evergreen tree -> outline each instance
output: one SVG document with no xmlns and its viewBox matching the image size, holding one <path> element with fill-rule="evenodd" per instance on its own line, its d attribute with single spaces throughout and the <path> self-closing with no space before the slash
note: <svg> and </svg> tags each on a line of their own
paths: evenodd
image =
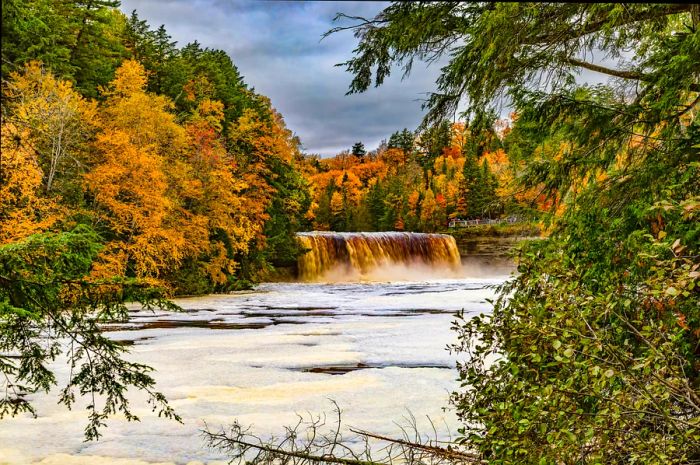
<svg viewBox="0 0 700 465">
<path fill-rule="evenodd" d="M 322 225 L 330 225 L 332 222 L 331 199 L 336 190 L 335 186 L 335 182 L 332 178 L 330 182 L 320 197 L 318 207 L 316 211 L 316 223 Z"/>
<path fill-rule="evenodd" d="M 37 60 L 50 67 L 56 76 L 60 78 L 73 78 L 74 68 L 70 62 L 72 39 L 71 35 L 73 21 L 71 4 L 67 3 L 63 6 L 54 0 L 2 0 L 2 75 L 5 80 L 10 72 L 17 71 L 20 66 L 29 60 Z"/>
<path fill-rule="evenodd" d="M 420 159 L 418 160 L 425 173 L 433 166 L 436 158 L 442 154 L 444 149 L 450 146 L 452 137 L 451 123 L 445 119 L 430 126 L 421 133 L 419 139 L 419 145 L 421 153 Z"/>
<path fill-rule="evenodd" d="M 463 193 L 466 206 L 466 216 L 469 218 L 478 218 L 482 212 L 484 205 L 483 200 L 483 189 L 482 170 L 480 169 L 475 156 L 470 150 L 465 153 L 465 160 L 463 168 L 463 177 L 464 189 Z"/>
<path fill-rule="evenodd" d="M 496 189 L 497 183 L 494 175 L 489 168 L 488 162 L 485 158 L 482 163 L 479 182 L 481 186 L 482 204 L 482 211 L 489 216 L 489 218 L 498 213 L 498 200 L 496 194 Z"/>
<path fill-rule="evenodd" d="M 295 265 L 302 251 L 295 236 L 297 232 L 309 229 L 308 221 L 303 217 L 311 205 L 311 199 L 308 189 L 308 183 L 300 173 L 293 168 L 295 167 L 276 158 L 271 168 L 272 185 L 275 189 L 275 194 L 270 205 L 266 211 L 270 218 L 265 224 L 264 234 L 266 241 L 262 259 L 276 267 L 287 267 Z"/>
<path fill-rule="evenodd" d="M 87 405 L 89 421 L 85 429 L 85 440 L 100 439 L 100 429 L 111 415 L 119 410 L 129 421 L 137 420 L 126 396 L 128 388 L 144 391 L 160 417 L 179 419 L 162 394 L 154 390 L 155 382 L 146 366 L 125 360 L 124 348 L 103 334 L 99 325 L 128 319 L 127 302 L 140 302 L 147 308 L 161 307 L 172 309 L 177 308 L 163 299 L 163 292 L 138 279 L 121 277 L 97 280 L 90 276 L 96 258 L 104 246 L 98 234 L 84 224 L 66 232 L 36 234 L 12 244 L 0 246 L 0 346 L 16 355 L 0 357 L 2 369 L 7 385 L 7 394 L 0 398 L 0 418 L 21 413 L 36 414 L 28 393 L 47 392 L 59 382 L 50 367 L 63 354 L 75 372 L 61 388 L 58 401 L 69 408 L 75 406 L 76 394 L 92 396 L 93 401 Z M 65 341 L 77 341 L 75 350 L 68 350 Z"/>
<path fill-rule="evenodd" d="M 371 186 L 368 192 L 366 201 L 369 210 L 371 225 L 371 230 L 377 231 L 381 229 L 381 220 L 384 215 L 385 209 L 384 197 L 385 193 L 380 182 L 377 182 Z"/>
<path fill-rule="evenodd" d="M 123 16 L 116 8 L 120 2 L 113 0 L 63 1 L 59 0 L 2 0 L 2 71 L 4 76 L 30 60 L 39 60 L 60 78 L 71 79 L 84 96 L 97 97 L 98 87 L 106 85 L 112 78 L 114 71 L 127 53 L 122 42 Z"/>
<path fill-rule="evenodd" d="M 75 38 L 70 48 L 69 62 L 74 69 L 73 76 L 76 82 L 76 86 L 88 97 L 98 97 L 98 86 L 104 86 L 112 79 L 114 71 L 126 56 L 126 51 L 121 41 L 124 26 L 122 14 L 115 9 L 119 6 L 119 0 L 86 0 L 74 2 Z"/>
<path fill-rule="evenodd" d="M 388 144 L 388 148 L 397 148 L 403 150 L 406 155 L 409 156 L 413 153 L 415 141 L 415 137 L 413 133 L 406 128 L 401 131 L 394 132 L 390 137 Z"/>
<path fill-rule="evenodd" d="M 384 212 L 379 223 L 379 230 L 386 231 L 394 230 L 401 211 L 402 197 L 396 194 L 388 194 L 384 200 Z"/>
<path fill-rule="evenodd" d="M 361 142 L 356 142 L 352 147 L 351 154 L 359 158 L 361 158 L 365 156 L 366 155 L 366 151 L 363 143 Z"/>
<path fill-rule="evenodd" d="M 148 91 L 168 95 L 174 98 L 182 91 L 187 79 L 186 72 L 187 68 L 179 58 L 179 51 L 162 24 L 157 30 L 153 31 L 145 20 L 140 19 L 134 10 L 126 23 L 125 32 L 125 40 L 127 47 L 133 55 L 149 72 L 150 78 L 148 84 Z"/>
</svg>

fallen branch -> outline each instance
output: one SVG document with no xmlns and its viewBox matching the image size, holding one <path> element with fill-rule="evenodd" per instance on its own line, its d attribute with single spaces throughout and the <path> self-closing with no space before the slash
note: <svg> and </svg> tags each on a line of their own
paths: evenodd
<svg viewBox="0 0 700 465">
<path fill-rule="evenodd" d="M 341 409 L 332 400 L 337 421 L 326 431 L 326 415 L 314 417 L 310 414 L 308 420 L 300 416 L 296 425 L 292 427 L 285 427 L 285 434 L 279 438 L 271 437 L 264 440 L 250 432 L 250 428 L 244 428 L 236 421 L 228 428 L 213 432 L 206 428 L 203 432 L 209 447 L 224 452 L 232 463 L 243 465 L 311 465 L 326 464 L 349 465 L 393 465 L 397 463 L 404 465 L 451 465 L 480 464 L 484 463 L 478 455 L 470 452 L 437 446 L 437 433 L 433 424 L 435 440 L 425 439 L 419 434 L 415 419 L 405 428 L 399 425 L 406 439 L 397 439 L 354 428 L 348 428 L 351 435 L 344 438 L 341 423 Z M 389 443 L 380 447 L 378 442 Z M 415 440 L 408 439 L 415 436 Z"/>
<path fill-rule="evenodd" d="M 442 456 L 451 460 L 479 463 L 485 463 L 487 462 L 480 459 L 478 454 L 459 451 L 453 449 L 436 446 L 411 442 L 405 440 L 388 437 L 365 431 L 352 428 L 350 428 L 350 431 L 356 434 L 408 447 L 425 451 L 433 454 Z"/>
</svg>

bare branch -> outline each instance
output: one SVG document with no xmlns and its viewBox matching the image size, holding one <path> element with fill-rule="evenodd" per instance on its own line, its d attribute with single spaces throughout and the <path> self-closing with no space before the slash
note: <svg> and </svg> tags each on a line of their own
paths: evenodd
<svg viewBox="0 0 700 465">
<path fill-rule="evenodd" d="M 309 415 L 309 420 L 299 422 L 294 426 L 285 428 L 284 436 L 276 439 L 272 437 L 265 440 L 251 433 L 249 428 L 244 428 L 236 421 L 229 428 L 214 432 L 207 428 L 202 432 L 208 445 L 227 454 L 231 463 L 257 465 L 305 465 L 328 464 L 351 465 L 391 465 L 395 463 L 401 463 L 405 465 L 467 465 L 484 463 L 479 455 L 468 451 L 438 446 L 438 435 L 432 422 L 435 439 L 424 438 L 419 432 L 414 416 L 407 418 L 408 426 L 397 425 L 404 435 L 404 439 L 396 439 L 358 429 L 348 428 L 353 435 L 344 437 L 342 433 L 341 420 L 341 410 L 335 402 L 331 400 L 338 423 L 326 426 L 325 415 L 316 417 Z M 376 455 L 380 456 L 379 461 L 372 457 Z M 380 446 L 377 442 L 388 443 Z"/>
</svg>

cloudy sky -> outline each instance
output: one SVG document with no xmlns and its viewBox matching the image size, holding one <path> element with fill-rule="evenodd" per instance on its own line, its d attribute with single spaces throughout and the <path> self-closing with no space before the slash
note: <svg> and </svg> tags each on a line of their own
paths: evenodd
<svg viewBox="0 0 700 465">
<path fill-rule="evenodd" d="M 406 127 L 413 130 L 422 118 L 421 101 L 433 87 L 439 70 L 437 66 L 416 66 L 408 79 L 401 81 L 401 73 L 397 72 L 382 86 L 362 94 L 345 96 L 351 77 L 343 68 L 333 66 L 350 58 L 357 41 L 350 32 L 341 32 L 321 41 L 322 34 L 337 24 L 332 21 L 337 12 L 366 17 L 373 16 L 388 4 L 383 2 L 309 2 L 256 0 L 122 0 L 122 10 L 129 15 L 133 9 L 155 29 L 162 24 L 180 47 L 197 39 L 203 46 L 225 50 L 231 57 L 248 84 L 271 98 L 273 105 L 282 112 L 289 128 L 299 135 L 307 152 L 329 156 L 351 147 L 354 142 L 361 141 L 371 150 L 396 130 Z"/>
</svg>

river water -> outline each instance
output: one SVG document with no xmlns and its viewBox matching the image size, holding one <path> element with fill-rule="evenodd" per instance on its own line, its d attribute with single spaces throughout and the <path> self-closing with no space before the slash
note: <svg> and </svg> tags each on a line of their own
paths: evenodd
<svg viewBox="0 0 700 465">
<path fill-rule="evenodd" d="M 205 424 L 215 428 L 237 420 L 262 435 L 281 432 L 282 426 L 296 423 L 297 414 L 332 412 L 331 398 L 343 409 L 344 424 L 387 435 L 399 436 L 399 426 L 413 413 L 421 430 L 432 433 L 429 416 L 443 438 L 456 431 L 457 422 L 453 411 L 447 409 L 449 393 L 457 388 L 455 359 L 445 348 L 455 339 L 450 327 L 455 312 L 479 313 L 491 310 L 486 300 L 494 295 L 492 287 L 507 278 L 506 268 L 490 268 L 488 263 L 468 269 L 457 279 L 430 279 L 413 277 L 411 281 L 343 283 L 263 283 L 253 291 L 176 300 L 184 312 L 147 312 L 134 309 L 129 323 L 108 328 L 110 336 L 131 346 L 130 359 L 155 367 L 158 386 L 183 418 L 183 424 L 153 416 L 137 393 L 132 394 L 134 411 L 143 421 L 130 424 L 120 417 L 110 421 L 100 441 L 85 443 L 82 436 L 86 416 L 79 404 L 72 412 L 55 404 L 55 395 L 34 397 L 39 418 L 21 417 L 0 421 L 0 463 L 85 464 L 224 463 L 221 453 L 206 449 L 200 433 Z M 67 376 L 67 367 L 58 365 L 59 381 Z"/>
</svg>

